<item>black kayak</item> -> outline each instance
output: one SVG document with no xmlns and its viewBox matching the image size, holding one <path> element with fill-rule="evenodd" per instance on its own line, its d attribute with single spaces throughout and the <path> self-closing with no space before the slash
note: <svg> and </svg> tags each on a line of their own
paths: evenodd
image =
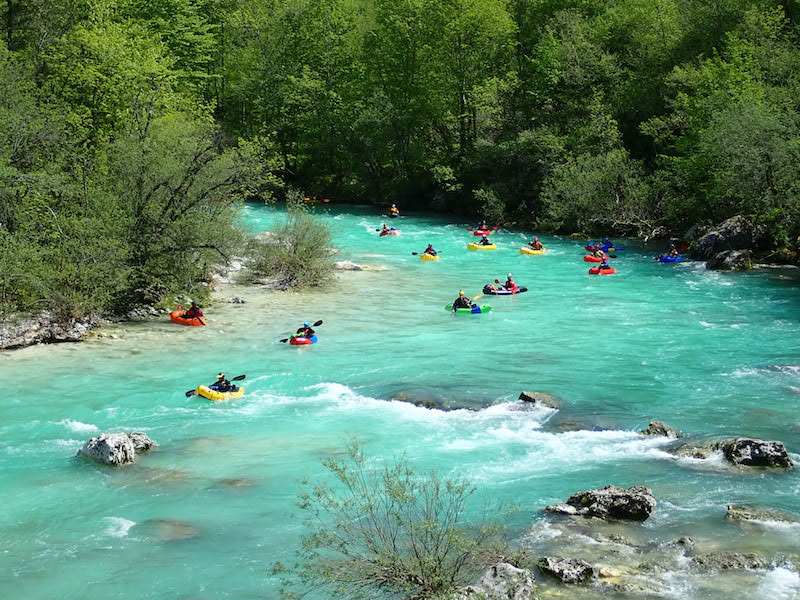
<svg viewBox="0 0 800 600">
<path fill-rule="evenodd" d="M 497 289 L 489 289 L 485 286 L 482 292 L 487 295 L 514 295 L 528 291 L 528 288 L 523 286 L 518 286 L 514 291 L 503 288 Z"/>
</svg>

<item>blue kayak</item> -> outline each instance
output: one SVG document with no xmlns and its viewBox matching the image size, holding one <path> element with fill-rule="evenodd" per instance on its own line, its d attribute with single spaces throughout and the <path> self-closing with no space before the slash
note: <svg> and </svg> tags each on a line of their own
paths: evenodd
<svg viewBox="0 0 800 600">
<path fill-rule="evenodd" d="M 667 263 L 670 262 L 681 262 L 683 256 L 679 255 L 677 257 L 663 256 L 658 257 L 659 262 Z"/>
</svg>

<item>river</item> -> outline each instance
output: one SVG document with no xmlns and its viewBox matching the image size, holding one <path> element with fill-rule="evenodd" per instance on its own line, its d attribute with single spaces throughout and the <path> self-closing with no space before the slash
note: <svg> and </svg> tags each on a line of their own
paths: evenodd
<svg viewBox="0 0 800 600">
<path fill-rule="evenodd" d="M 274 598 L 278 583 L 268 570 L 276 560 L 290 562 L 304 529 L 294 504 L 302 478 L 322 475 L 321 459 L 341 452 L 348 439 L 357 438 L 376 461 L 404 454 L 419 468 L 474 481 L 477 499 L 511 501 L 520 507 L 511 524 L 518 541 L 541 551 L 594 555 L 611 564 L 650 561 L 671 539 L 690 535 L 702 549 L 800 556 L 800 526 L 765 524 L 743 528 L 725 520 L 726 504 L 757 504 L 800 514 L 799 473 L 741 472 L 715 460 L 676 459 L 667 452 L 668 440 L 637 435 L 650 419 L 661 419 L 699 440 L 745 435 L 783 441 L 797 462 L 800 445 L 800 289 L 797 270 L 761 269 L 739 274 L 707 271 L 701 263 L 657 264 L 651 250 L 629 243 L 614 262 L 615 276 L 588 276 L 581 241 L 540 236 L 549 251 L 543 256 L 521 256 L 517 250 L 528 238 L 521 232 L 496 232 L 497 251 L 467 251 L 468 225 L 429 214 L 395 219 L 400 236 L 377 237 L 383 219 L 364 207 L 330 207 L 320 213 L 331 225 L 340 256 L 378 269 L 341 273 L 331 288 L 301 292 L 268 292 L 256 287 L 229 286 L 219 292 L 220 299 L 241 296 L 247 304 L 219 302 L 207 308 L 208 328 L 181 327 L 167 321 L 118 324 L 83 343 L 33 347 L 0 353 L 0 377 L 8 383 L 0 412 L 0 540 L 0 589 L 13 598 L 81 599 L 95 593 L 113 598 Z M 612 484 L 650 486 L 660 504 L 645 524 L 607 526 L 639 548 L 605 546 L 540 511 L 577 491 Z M 643 579 L 667 598 L 763 598 L 792 600 L 800 597 L 800 576 L 780 565 L 711 579 L 679 557 Z M 108 469 L 74 457 L 80 445 L 101 431 L 145 431 L 160 447 L 128 468 Z M 472 295 L 509 272 L 531 291 L 512 297 L 481 297 L 495 308 L 487 315 L 452 316 L 443 309 L 461 289 Z M 245 398 L 217 404 L 183 395 L 186 390 L 211 381 L 220 369 L 230 376 L 247 373 Z M 317 345 L 300 349 L 277 342 L 304 322 L 323 319 Z M 279 208 L 248 205 L 241 218 L 253 233 L 283 218 Z M 523 389 L 560 396 L 562 409 L 521 410 L 516 398 Z M 559 590 L 569 598 L 596 598 L 606 587 Z M 431 242 L 442 253 L 440 262 L 422 262 L 415 255 Z M 425 401 L 461 410 L 430 410 L 397 399 Z"/>
</svg>

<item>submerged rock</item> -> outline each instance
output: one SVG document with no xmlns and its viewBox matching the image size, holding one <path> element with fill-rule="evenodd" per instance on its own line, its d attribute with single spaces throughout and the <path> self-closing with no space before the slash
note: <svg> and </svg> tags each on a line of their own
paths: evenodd
<svg viewBox="0 0 800 600">
<path fill-rule="evenodd" d="M 521 401 L 536 404 L 550 408 L 556 409 L 560 408 L 561 403 L 561 399 L 554 395 L 542 392 L 532 392 L 522 391 L 518 398 Z"/>
<path fill-rule="evenodd" d="M 634 486 L 627 488 L 612 485 L 576 493 L 569 498 L 565 504 L 559 504 L 545 507 L 545 511 L 561 514 L 624 520 L 642 521 L 647 519 L 656 506 L 656 501 L 650 488 L 643 486 Z"/>
<path fill-rule="evenodd" d="M 769 563 L 762 557 L 755 554 L 750 554 L 726 552 L 715 552 L 692 557 L 697 564 L 710 569 L 724 570 L 735 569 L 764 569 Z"/>
<path fill-rule="evenodd" d="M 232 298 L 228 299 L 228 303 L 237 304 L 244 304 L 248 301 L 240 297 L 230 297 Z"/>
<path fill-rule="evenodd" d="M 189 523 L 175 519 L 149 519 L 134 527 L 137 536 L 142 535 L 164 542 L 179 541 L 193 538 L 199 535 L 199 530 Z"/>
<path fill-rule="evenodd" d="M 744 505 L 728 505 L 726 514 L 727 518 L 736 521 L 769 521 L 793 523 L 800 523 L 800 518 L 798 516 L 777 510 L 768 508 L 762 508 Z"/>
<path fill-rule="evenodd" d="M 737 438 L 731 442 L 724 444 L 722 448 L 725 457 L 732 463 L 737 465 L 767 467 L 791 469 L 793 464 L 782 442 L 776 441 L 767 441 L 751 438 Z"/>
<path fill-rule="evenodd" d="M 752 269 L 752 254 L 750 250 L 727 250 L 716 254 L 709 259 L 706 263 L 706 268 L 713 270 L 721 270 L 742 271 Z"/>
<path fill-rule="evenodd" d="M 535 600 L 534 592 L 535 578 L 529 570 L 518 568 L 508 563 L 501 562 L 488 569 L 476 585 L 467 587 L 460 590 L 453 596 L 452 600 Z"/>
<path fill-rule="evenodd" d="M 137 451 L 146 452 L 156 445 L 146 434 L 139 432 L 131 433 L 105 433 L 91 439 L 78 451 L 78 455 L 86 457 L 103 464 L 118 466 L 135 462 Z"/>
<path fill-rule="evenodd" d="M 724 441 L 706 442 L 698 442 L 687 443 L 671 450 L 674 455 L 681 457 L 685 457 L 699 459 L 710 459 L 713 455 L 722 453 L 722 446 L 734 440 L 722 440 Z"/>
<path fill-rule="evenodd" d="M 675 429 L 661 421 L 654 420 L 649 423 L 648 427 L 638 433 L 642 435 L 649 436 L 660 436 L 672 438 L 676 438 L 680 437 L 679 432 Z"/>
<path fill-rule="evenodd" d="M 593 567 L 585 561 L 579 558 L 543 557 L 538 561 L 537 566 L 544 572 L 559 579 L 565 583 L 580 583 L 586 581 L 592 577 L 593 573 Z"/>
</svg>

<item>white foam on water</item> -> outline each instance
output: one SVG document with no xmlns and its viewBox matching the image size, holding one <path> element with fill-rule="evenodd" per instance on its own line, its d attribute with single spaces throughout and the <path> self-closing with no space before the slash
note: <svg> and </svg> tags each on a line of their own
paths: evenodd
<svg viewBox="0 0 800 600">
<path fill-rule="evenodd" d="M 104 530 L 104 534 L 108 536 L 120 538 L 127 537 L 130 529 L 138 523 L 121 517 L 103 517 L 104 520 L 108 522 L 108 527 Z"/>
<path fill-rule="evenodd" d="M 767 600 L 796 600 L 800 595 L 800 574 L 785 568 L 780 567 L 767 572 L 764 576 L 759 586 L 755 597 Z"/>
<path fill-rule="evenodd" d="M 96 426 L 91 424 L 84 423 L 70 419 L 64 419 L 54 424 L 63 426 L 74 432 L 81 433 L 97 432 L 100 429 Z"/>
</svg>

